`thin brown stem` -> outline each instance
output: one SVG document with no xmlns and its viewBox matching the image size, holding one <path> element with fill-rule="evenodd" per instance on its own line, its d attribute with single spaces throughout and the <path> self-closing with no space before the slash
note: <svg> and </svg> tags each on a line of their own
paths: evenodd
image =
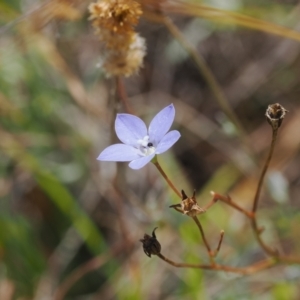
<svg viewBox="0 0 300 300">
<path fill-rule="evenodd" d="M 169 206 L 170 208 L 174 208 L 174 209 L 182 214 L 184 214 L 184 212 L 181 208 L 181 204 L 177 204 Z"/>
<path fill-rule="evenodd" d="M 169 264 L 175 267 L 182 268 L 194 268 L 210 270 L 218 271 L 222 271 L 246 275 L 252 274 L 257 272 L 271 267 L 275 264 L 276 264 L 276 260 L 272 259 L 267 259 L 251 265 L 247 267 L 236 268 L 234 267 L 217 264 L 212 265 L 202 264 L 177 263 L 169 259 L 162 254 L 161 253 L 157 255 L 157 256 Z"/>
<path fill-rule="evenodd" d="M 287 256 L 281 255 L 277 257 L 278 261 L 283 262 L 281 263 L 292 264 L 300 264 L 300 257 L 292 256 Z"/>
<path fill-rule="evenodd" d="M 253 217 L 251 221 L 251 225 L 255 236 L 258 242 L 264 251 L 269 255 L 274 256 L 278 256 L 278 251 L 275 249 L 270 248 L 269 246 L 265 244 L 261 237 L 261 231 L 257 224 L 256 213 L 258 205 L 260 193 L 262 188 L 264 178 L 268 168 L 274 151 L 276 139 L 277 138 L 278 128 L 274 129 L 272 129 L 272 140 L 268 156 L 267 157 L 266 161 L 263 168 L 259 179 L 258 184 L 253 202 L 253 207 L 252 209 Z"/>
<path fill-rule="evenodd" d="M 276 130 L 272 130 L 272 138 L 271 147 L 270 145 L 269 153 L 263 168 L 259 179 L 258 184 L 253 202 L 253 206 L 252 211 L 254 213 L 254 215 L 257 210 L 258 203 L 261 190 L 266 172 L 268 168 L 274 151 L 276 139 L 277 137 L 278 129 L 274 129 Z"/>
<path fill-rule="evenodd" d="M 251 225 L 254 231 L 255 237 L 262 248 L 266 253 L 272 256 L 278 256 L 278 252 L 265 244 L 261 237 L 262 230 L 258 227 L 256 217 L 256 212 L 257 210 L 259 197 L 266 172 L 269 166 L 270 161 L 272 157 L 277 136 L 278 129 L 274 129 L 273 132 L 271 145 L 268 156 L 267 158 L 261 174 L 259 180 L 256 192 L 253 203 L 253 207 L 251 212 L 245 210 L 231 200 L 230 196 L 223 196 L 219 194 L 213 192 L 213 199 L 217 199 L 231 206 L 247 216 L 251 221 Z"/>
<path fill-rule="evenodd" d="M 219 242 L 217 248 L 214 252 L 214 257 L 217 256 L 218 252 L 219 253 L 223 240 L 224 234 L 224 230 L 222 230 L 221 229 Z"/>
<path fill-rule="evenodd" d="M 257 240 L 259 244 L 266 253 L 271 256 L 278 257 L 279 257 L 279 254 L 277 249 L 274 249 L 270 247 L 262 240 L 261 235 L 260 228 L 258 227 L 256 218 L 254 217 L 251 222 L 252 227 L 255 237 Z"/>
<path fill-rule="evenodd" d="M 206 211 L 212 206 L 220 199 L 213 197 L 213 199 L 202 208 Z"/>
<path fill-rule="evenodd" d="M 228 196 L 224 196 L 216 193 L 212 193 L 214 194 L 214 198 L 219 200 L 234 208 L 239 211 L 245 215 L 251 220 L 251 224 L 256 238 L 261 247 L 263 248 L 265 252 L 272 256 L 278 256 L 278 252 L 277 251 L 272 249 L 266 245 L 263 241 L 260 236 L 263 231 L 262 228 L 258 227 L 255 215 L 252 211 L 248 211 L 244 209 L 232 201 L 230 197 Z"/>
<path fill-rule="evenodd" d="M 118 95 L 127 113 L 134 114 L 133 111 L 134 110 L 130 107 L 128 98 L 125 87 L 123 79 L 121 76 L 117 76 L 116 79 Z"/>
<path fill-rule="evenodd" d="M 217 201 L 218 200 L 223 202 L 239 211 L 245 215 L 249 218 L 252 219 L 253 217 L 253 213 L 244 209 L 234 202 L 233 202 L 229 196 L 224 196 L 214 192 L 211 192 L 213 196 L 213 199 L 217 199 L 214 201 Z"/>
<path fill-rule="evenodd" d="M 192 218 L 196 224 L 200 232 L 202 238 L 205 245 L 211 261 L 212 266 L 214 263 L 215 265 L 214 261 L 213 256 L 214 258 L 214 253 L 212 252 L 209 244 L 205 236 L 205 234 L 202 226 L 199 220 L 195 215 L 193 218 L 192 216 Z"/>
<path fill-rule="evenodd" d="M 161 167 L 157 159 L 156 158 L 153 162 L 153 163 L 161 174 L 168 184 L 173 191 L 181 198 L 182 196 L 178 189 L 175 186 L 168 177 Z"/>
</svg>

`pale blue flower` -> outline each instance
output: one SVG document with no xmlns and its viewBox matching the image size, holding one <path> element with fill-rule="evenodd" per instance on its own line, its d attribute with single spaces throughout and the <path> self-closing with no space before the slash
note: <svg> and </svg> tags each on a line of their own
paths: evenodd
<svg viewBox="0 0 300 300">
<path fill-rule="evenodd" d="M 133 169 L 140 169 L 153 159 L 156 154 L 160 154 L 168 150 L 180 138 L 180 134 L 176 129 L 168 132 L 174 120 L 175 114 L 175 109 L 172 103 L 160 111 L 152 120 L 149 126 L 148 131 L 144 122 L 139 118 L 133 115 L 127 114 L 117 114 L 115 122 L 115 130 L 118 137 L 123 144 L 115 144 L 108 147 L 102 151 L 97 159 L 101 161 L 116 161 L 120 162 L 131 161 L 128 166 Z"/>
</svg>

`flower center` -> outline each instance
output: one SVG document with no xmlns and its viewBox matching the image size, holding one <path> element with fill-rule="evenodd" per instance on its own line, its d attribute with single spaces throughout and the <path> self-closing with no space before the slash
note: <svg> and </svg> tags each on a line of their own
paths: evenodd
<svg viewBox="0 0 300 300">
<path fill-rule="evenodd" d="M 143 138 L 144 139 L 139 139 L 138 142 L 138 148 L 140 151 L 140 155 L 143 156 L 148 156 L 154 153 L 155 153 L 156 149 L 151 141 L 149 141 L 149 137 L 148 135 Z"/>
</svg>

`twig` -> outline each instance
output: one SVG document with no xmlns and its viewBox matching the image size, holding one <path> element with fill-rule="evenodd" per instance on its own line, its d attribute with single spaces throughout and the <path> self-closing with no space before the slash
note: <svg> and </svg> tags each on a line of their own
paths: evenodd
<svg viewBox="0 0 300 300">
<path fill-rule="evenodd" d="M 220 199 L 213 197 L 213 199 L 202 208 L 206 211 L 212 206 Z"/>
<path fill-rule="evenodd" d="M 212 191 L 211 193 L 213 196 L 213 200 L 214 198 L 216 202 L 218 200 L 223 202 L 239 211 L 245 215 L 249 218 L 252 219 L 253 217 L 253 213 L 244 209 L 234 202 L 233 202 L 229 196 L 224 196 L 219 194 Z"/>
<path fill-rule="evenodd" d="M 192 218 L 196 224 L 199 230 L 208 253 L 211 261 L 211 264 L 215 264 L 214 261 L 213 256 L 214 258 L 214 252 L 212 252 L 208 242 L 205 236 L 205 235 L 204 231 L 200 222 L 196 216 L 193 216 Z M 181 194 L 174 185 L 169 179 L 163 170 L 158 162 L 157 157 L 153 162 L 153 163 L 157 168 L 169 185 L 177 195 L 181 198 L 182 196 Z M 176 206 L 178 206 L 179 205 L 172 205 L 173 208 L 182 213 L 184 212 Z M 211 201 L 207 206 L 207 208 L 213 205 L 216 201 Z"/>
<path fill-rule="evenodd" d="M 269 255 L 273 256 L 278 257 L 278 251 L 269 247 L 261 238 L 261 231 L 257 224 L 256 215 L 258 204 L 260 194 L 264 178 L 268 168 L 274 151 L 278 130 L 281 125 L 284 118 L 286 114 L 287 110 L 278 103 L 274 103 L 276 104 L 269 105 L 266 111 L 267 122 L 271 125 L 272 129 L 272 139 L 271 144 L 268 155 L 261 173 L 256 191 L 253 202 L 253 207 L 252 209 L 253 217 L 251 221 L 251 225 L 255 236 L 258 242 L 265 252 Z"/>
<path fill-rule="evenodd" d="M 270 248 L 269 246 L 265 244 L 261 237 L 261 231 L 258 226 L 257 224 L 256 213 L 258 205 L 259 198 L 264 178 L 267 170 L 269 166 L 270 161 L 272 157 L 276 140 L 277 136 L 278 128 L 272 131 L 272 140 L 268 156 L 259 179 L 253 203 L 252 214 L 253 212 L 253 217 L 251 221 L 251 225 L 255 236 L 258 242 L 263 249 L 266 253 L 272 256 L 278 256 L 278 251 L 275 249 Z"/>
<path fill-rule="evenodd" d="M 218 271 L 222 271 L 246 275 L 252 274 L 265 269 L 272 267 L 276 262 L 276 260 L 272 259 L 268 259 L 258 262 L 247 267 L 236 268 L 234 267 L 217 264 L 212 265 L 202 264 L 177 263 L 169 259 L 162 254 L 160 252 L 157 256 L 169 264 L 175 267 L 182 268 L 194 268 L 210 270 Z"/>
<path fill-rule="evenodd" d="M 260 176 L 253 203 L 252 213 L 253 211 L 254 215 L 257 210 L 258 203 L 261 190 L 263 182 L 266 172 L 268 168 L 274 151 L 276 139 L 277 139 L 278 128 L 274 130 L 272 130 L 272 140 L 268 156 L 265 163 Z"/>
<path fill-rule="evenodd" d="M 221 229 L 219 242 L 217 248 L 214 252 L 214 257 L 216 257 L 220 250 L 223 240 L 224 234 L 224 230 L 222 230 Z"/>
<path fill-rule="evenodd" d="M 127 113 L 134 114 L 133 110 L 130 106 L 129 103 L 128 98 L 124 84 L 123 78 L 121 76 L 117 76 L 116 79 L 117 89 L 118 95 Z"/>
<path fill-rule="evenodd" d="M 192 217 L 192 218 L 197 225 L 198 228 L 201 234 L 203 241 L 205 245 L 211 261 L 212 266 L 213 265 L 215 264 L 214 261 L 213 256 L 214 258 L 214 252 L 212 252 L 209 244 L 205 236 L 205 234 L 202 226 L 198 218 L 196 217 L 198 216 L 196 216 Z"/>
<path fill-rule="evenodd" d="M 231 200 L 232 199 L 228 196 L 224 196 L 213 192 L 212 193 L 214 196 L 214 198 L 219 200 L 225 203 L 239 211 L 248 217 L 251 221 L 251 225 L 253 229 L 256 238 L 261 247 L 263 248 L 265 252 L 272 256 L 278 256 L 278 252 L 277 251 L 272 249 L 266 245 L 263 241 L 260 236 L 263 231 L 260 227 L 258 227 L 255 214 L 251 211 L 248 211 L 244 209 Z"/>
<path fill-rule="evenodd" d="M 174 209 L 182 214 L 184 214 L 184 212 L 181 208 L 181 204 L 174 204 L 176 205 L 172 205 L 168 206 L 171 208 L 175 208 Z"/>
<path fill-rule="evenodd" d="M 283 263 L 292 264 L 300 264 L 300 257 L 292 256 L 287 256 L 281 255 L 277 257 L 277 260 Z"/>
</svg>

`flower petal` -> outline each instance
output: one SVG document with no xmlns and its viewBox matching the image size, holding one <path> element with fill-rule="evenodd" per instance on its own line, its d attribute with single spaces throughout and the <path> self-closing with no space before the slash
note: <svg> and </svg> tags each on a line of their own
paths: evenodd
<svg viewBox="0 0 300 300">
<path fill-rule="evenodd" d="M 130 161 L 135 160 L 142 156 L 138 155 L 138 150 L 131 146 L 122 144 L 114 144 L 104 149 L 100 154 L 97 159 L 97 160 L 104 161 L 120 161 L 118 162 Z"/>
<path fill-rule="evenodd" d="M 177 142 L 181 135 L 177 130 L 172 130 L 174 131 L 171 131 L 164 136 L 158 145 L 156 149 L 156 154 L 160 154 L 166 151 Z"/>
<path fill-rule="evenodd" d="M 138 159 L 134 160 L 131 163 L 130 161 L 129 167 L 133 169 L 139 169 L 143 167 L 152 160 L 155 155 L 155 153 L 152 153 L 154 154 L 148 156 L 142 157 Z"/>
<path fill-rule="evenodd" d="M 174 104 L 171 104 L 160 111 L 152 120 L 149 126 L 149 140 L 153 142 L 155 146 L 156 145 L 160 142 L 163 137 L 168 131 L 170 128 L 174 120 L 175 114 L 175 109 L 173 105 Z"/>
<path fill-rule="evenodd" d="M 133 115 L 127 114 L 118 114 L 115 121 L 115 130 L 118 137 L 123 143 L 128 145 L 137 146 L 137 142 L 139 139 L 143 139 L 147 134 L 147 129 L 145 123 L 139 118 Z"/>
</svg>

